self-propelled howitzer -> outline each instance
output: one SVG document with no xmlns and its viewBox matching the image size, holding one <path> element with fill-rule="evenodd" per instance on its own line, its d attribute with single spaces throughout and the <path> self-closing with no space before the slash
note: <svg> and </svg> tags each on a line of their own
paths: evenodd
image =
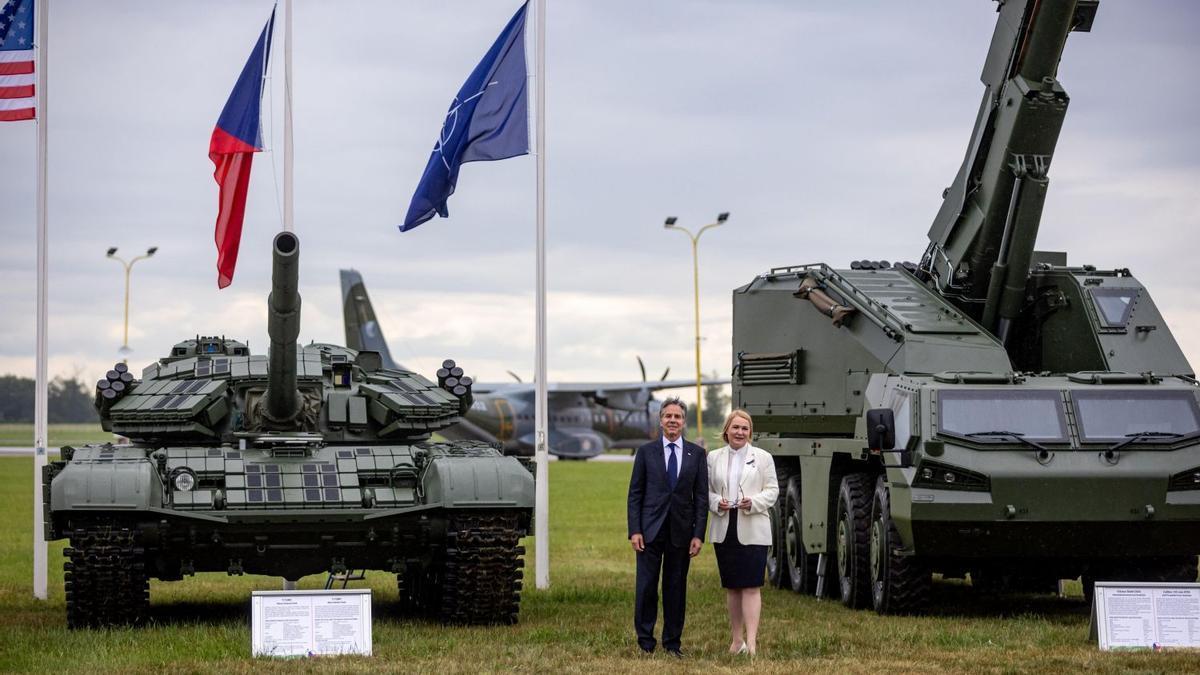
<svg viewBox="0 0 1200 675">
<path fill-rule="evenodd" d="M 200 572 L 254 573 L 294 580 L 308 574 L 380 569 L 397 575 L 401 602 L 406 608 L 451 622 L 506 623 L 517 620 L 523 551 L 517 541 L 527 532 L 532 515 L 533 477 L 521 462 L 483 443 L 431 441 L 431 433 L 455 423 L 471 402 L 470 388 L 431 381 L 411 371 L 382 368 L 378 353 L 325 344 L 295 345 L 299 330 L 298 239 L 286 232 L 275 237 L 272 289 L 268 304 L 269 356 L 251 354 L 246 344 L 222 337 L 199 337 L 181 342 L 137 379 L 121 364 L 97 384 L 96 400 L 104 428 L 129 439 L 128 443 L 63 447 L 61 460 L 48 465 L 44 473 L 47 538 L 70 538 L 64 566 L 68 625 L 82 627 L 140 622 L 149 612 L 148 579 L 175 580 Z"/>
<path fill-rule="evenodd" d="M 1034 253 L 1052 158 L 1068 99 L 1055 74 L 1069 33 L 1089 30 L 1099 4 L 1094 0 L 1003 0 L 983 72 L 985 94 L 964 161 L 929 232 L 930 244 L 920 265 L 860 261 L 843 270 L 815 263 L 773 269 L 733 292 L 734 403 L 755 415 L 756 444 L 773 453 L 782 496 L 772 511 L 775 547 L 768 561 L 771 580 L 798 592 L 837 595 L 849 607 L 871 606 L 882 613 L 919 611 L 929 598 L 932 574 L 965 578 L 987 590 L 1055 591 L 1059 580 L 1080 577 L 1087 596 L 1095 580 L 1196 581 L 1200 544 L 1200 398 L 1193 371 L 1146 290 L 1126 268 L 1067 267 L 1065 254 Z"/>
</svg>

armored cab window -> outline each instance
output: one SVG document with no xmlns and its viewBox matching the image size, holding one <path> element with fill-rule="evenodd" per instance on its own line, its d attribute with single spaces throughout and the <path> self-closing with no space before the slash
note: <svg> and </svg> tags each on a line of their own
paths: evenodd
<svg viewBox="0 0 1200 675">
<path fill-rule="evenodd" d="M 1104 328 L 1124 328 L 1128 322 L 1138 295 L 1138 288 L 1093 288 L 1090 292 L 1097 311 L 1098 318 Z"/>
<path fill-rule="evenodd" d="M 1200 434 L 1200 410 L 1193 392 L 1180 390 L 1073 390 L 1072 401 L 1083 442 L 1111 442 L 1135 438 L 1143 442 L 1173 442 L 1179 438 Z"/>
<path fill-rule="evenodd" d="M 893 392 L 896 394 L 888 407 L 892 408 L 894 415 L 895 448 L 903 449 L 907 447 L 912 436 L 912 403 L 909 395 L 902 392 Z"/>
<path fill-rule="evenodd" d="M 963 389 L 946 389 L 938 392 L 937 420 L 940 433 L 969 438 L 973 441 L 987 443 L 1012 443 L 1019 442 L 1014 435 L 1038 442 L 1069 442 L 1062 396 L 1058 390 L 1030 390 L 1026 391 Z"/>
</svg>

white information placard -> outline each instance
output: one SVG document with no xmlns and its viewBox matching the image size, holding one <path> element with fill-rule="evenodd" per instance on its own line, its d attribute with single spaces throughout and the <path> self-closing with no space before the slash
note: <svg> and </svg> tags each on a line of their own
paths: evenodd
<svg viewBox="0 0 1200 675">
<path fill-rule="evenodd" d="M 1101 650 L 1148 648 L 1200 648 L 1200 583 L 1104 582 L 1096 582 L 1093 604 L 1092 632 Z"/>
<path fill-rule="evenodd" d="M 372 655 L 372 598 L 370 589 L 343 589 L 339 590 L 259 591 L 252 593 L 252 656 L 269 656 L 284 657 L 350 654 Z"/>
</svg>

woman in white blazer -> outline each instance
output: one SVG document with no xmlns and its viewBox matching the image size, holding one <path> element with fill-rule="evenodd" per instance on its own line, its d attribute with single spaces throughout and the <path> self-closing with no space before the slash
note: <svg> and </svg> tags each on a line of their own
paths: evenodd
<svg viewBox="0 0 1200 675">
<path fill-rule="evenodd" d="M 722 435 L 727 445 L 708 454 L 709 490 L 709 508 L 714 515 L 710 520 L 709 539 L 714 545 L 722 586 L 727 589 L 727 604 L 731 625 L 730 653 L 755 653 L 761 606 L 760 589 L 764 581 L 767 550 L 772 538 L 769 511 L 779 493 L 773 458 L 766 451 L 750 445 L 752 418 L 745 410 L 735 409 L 726 418 Z"/>
</svg>

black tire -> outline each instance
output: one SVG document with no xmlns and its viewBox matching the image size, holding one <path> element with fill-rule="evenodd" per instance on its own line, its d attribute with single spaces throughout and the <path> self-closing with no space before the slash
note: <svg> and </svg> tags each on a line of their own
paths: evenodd
<svg viewBox="0 0 1200 675">
<path fill-rule="evenodd" d="M 871 588 L 869 572 L 869 540 L 871 495 L 870 491 L 871 477 L 864 473 L 852 473 L 843 477 L 839 489 L 835 521 L 836 569 L 842 603 L 849 608 L 863 608 L 869 606 L 871 599 Z"/>
<path fill-rule="evenodd" d="M 783 512 L 785 499 L 779 497 L 769 510 L 772 538 L 772 545 L 768 548 L 766 570 L 768 583 L 775 588 L 790 588 L 790 582 L 783 538 Z"/>
<path fill-rule="evenodd" d="M 790 587 L 794 592 L 805 594 L 814 594 L 816 589 L 816 565 L 817 556 L 807 553 L 803 538 L 802 493 L 800 476 L 796 475 L 789 482 L 787 496 L 787 518 L 783 526 L 784 556 L 787 565 Z"/>
<path fill-rule="evenodd" d="M 877 479 L 872 504 L 869 538 L 869 545 L 872 607 L 880 614 L 903 614 L 920 612 L 928 603 L 931 587 L 931 572 L 916 555 L 903 555 L 903 544 L 890 514 L 890 497 L 885 478 L 881 476 Z"/>
</svg>

